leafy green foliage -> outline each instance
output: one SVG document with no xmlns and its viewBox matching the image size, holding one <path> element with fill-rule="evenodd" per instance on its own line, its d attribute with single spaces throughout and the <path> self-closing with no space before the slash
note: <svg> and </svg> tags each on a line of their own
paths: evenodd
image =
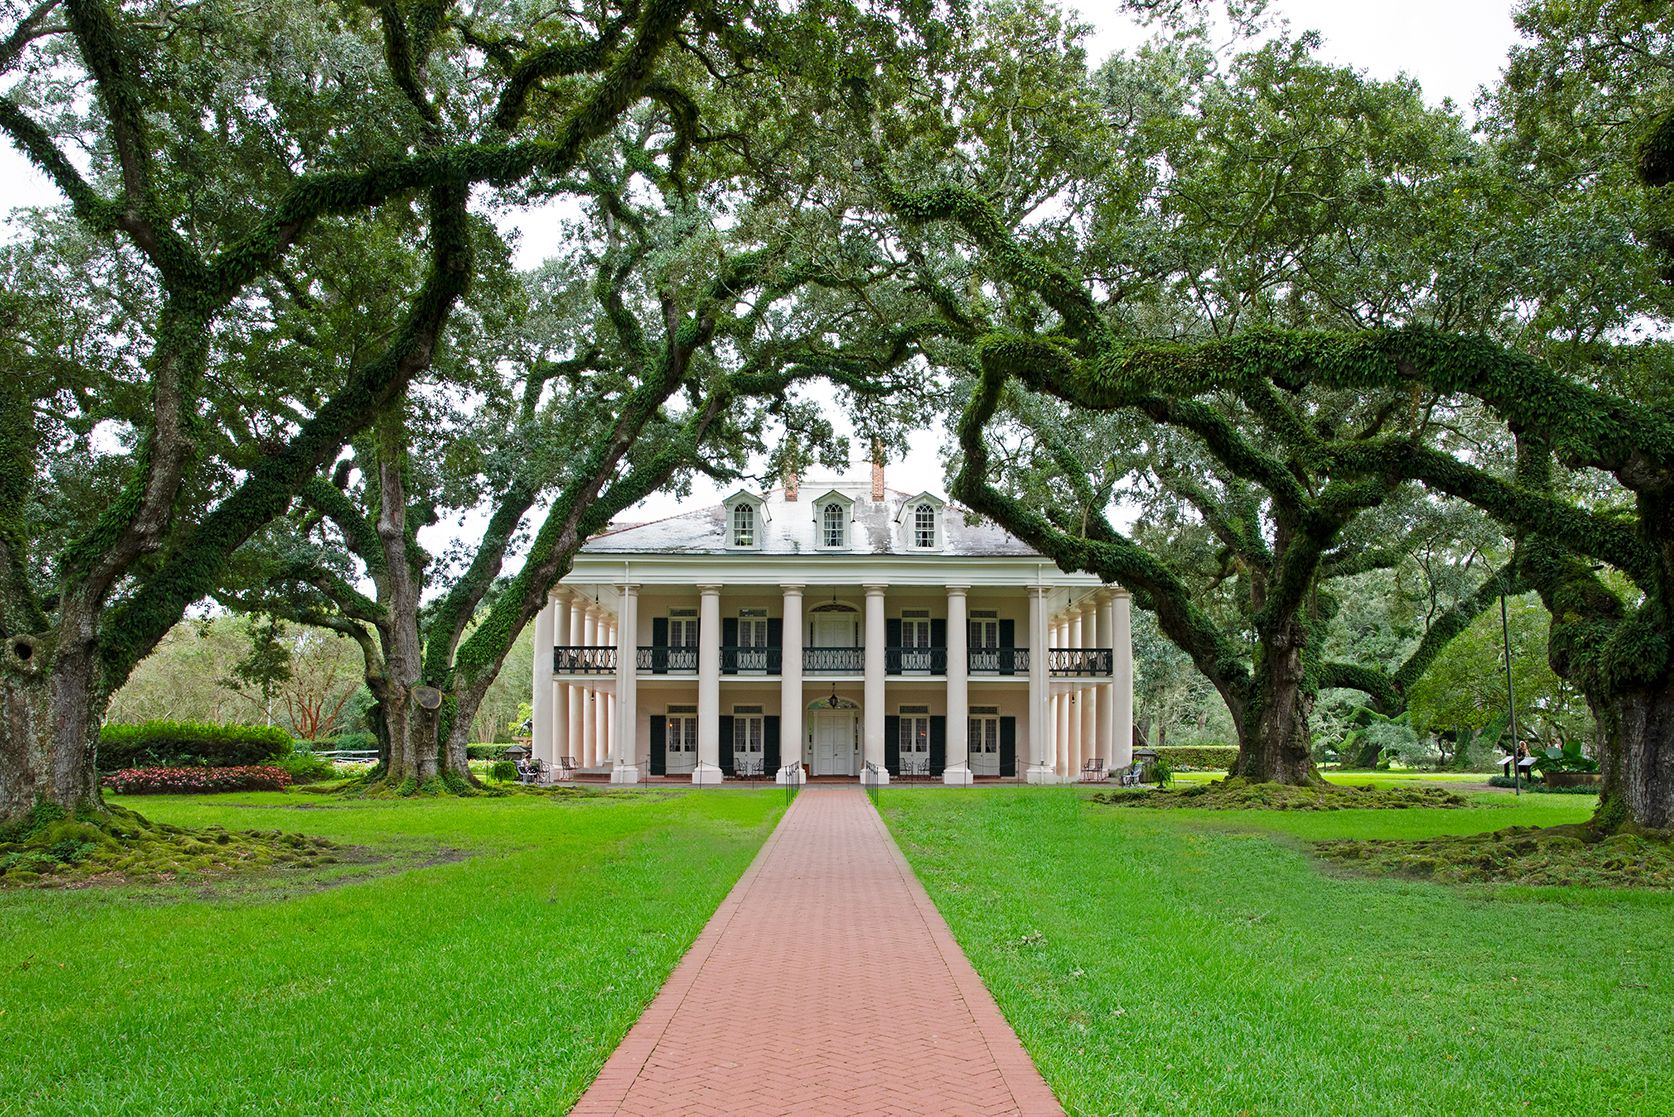
<svg viewBox="0 0 1674 1117">
<path fill-rule="evenodd" d="M 284 729 L 271 726 L 232 725 L 155 721 L 131 725 L 111 724 L 100 729 L 98 764 L 103 771 L 150 766 L 232 766 L 258 764 L 287 756 L 292 750 L 292 738 Z"/>
</svg>

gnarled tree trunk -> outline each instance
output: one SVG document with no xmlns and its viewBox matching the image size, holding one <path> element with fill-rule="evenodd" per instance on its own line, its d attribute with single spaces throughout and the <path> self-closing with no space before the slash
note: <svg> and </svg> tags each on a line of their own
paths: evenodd
<svg viewBox="0 0 1674 1117">
<path fill-rule="evenodd" d="M 44 635 L 17 635 L 7 639 L 0 661 L 0 826 L 15 823 L 28 816 L 37 803 L 47 803 L 83 815 L 103 811 L 95 760 L 103 701 L 95 684 L 92 656 L 83 648 L 54 647 L 51 637 Z"/>
<path fill-rule="evenodd" d="M 1244 716 L 1234 719 L 1239 733 L 1239 754 L 1230 775 L 1256 781 L 1303 785 L 1320 782 L 1311 755 L 1310 718 L 1315 698 L 1304 671 L 1305 628 L 1300 618 L 1292 617 L 1264 630 Z"/>
<path fill-rule="evenodd" d="M 1657 829 L 1674 829 L 1674 677 L 1665 677 L 1656 685 L 1630 689 L 1607 700 L 1591 702 L 1600 734 L 1599 757 L 1602 779 L 1602 791 L 1598 819 L 1609 826 L 1624 824 Z"/>
</svg>

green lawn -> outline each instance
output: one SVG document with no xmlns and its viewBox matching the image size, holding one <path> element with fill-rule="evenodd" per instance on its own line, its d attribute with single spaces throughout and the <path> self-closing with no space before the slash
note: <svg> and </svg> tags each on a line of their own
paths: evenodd
<svg viewBox="0 0 1674 1117">
<path fill-rule="evenodd" d="M 1411 837 L 1579 821 L 1596 805 L 1589 797 L 1482 795 L 1470 810 L 1259 812 L 1153 811 L 1100 807 L 1072 789 L 1009 788 L 969 795 L 934 791 L 885 793 L 884 812 L 903 849 L 1040 1069 L 1072 1114 L 1673 1114 L 1674 894 L 1442 885 L 1340 878 L 1316 869 L 1296 838 Z"/>
<path fill-rule="evenodd" d="M 202 890 L 134 887 L 0 892 L 0 1113 L 560 1113 L 579 1095 L 747 865 L 782 811 L 783 796 L 764 793 L 642 793 L 563 800 L 525 795 L 497 799 L 348 802 L 299 793 L 129 799 L 125 804 L 167 823 L 301 831 L 393 852 L 405 870 L 368 876 L 366 867 Z"/>
</svg>

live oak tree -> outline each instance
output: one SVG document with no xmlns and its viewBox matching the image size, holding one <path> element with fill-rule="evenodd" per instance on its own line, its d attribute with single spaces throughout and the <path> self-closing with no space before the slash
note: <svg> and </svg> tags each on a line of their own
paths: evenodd
<svg viewBox="0 0 1674 1117">
<path fill-rule="evenodd" d="M 1120 123 L 1087 143 L 1106 160 L 1074 168 L 1089 177 L 1058 194 L 1068 218 L 1023 223 L 981 178 L 954 168 L 939 184 L 915 189 L 902 184 L 923 178 L 880 153 L 874 157 L 881 198 L 906 230 L 951 230 L 973 253 L 972 273 L 997 294 L 961 298 L 944 282 L 942 307 L 973 342 L 971 398 L 959 422 L 960 463 L 954 493 L 1071 569 L 1087 570 L 1128 587 L 1224 697 L 1239 738 L 1238 776 L 1297 783 L 1315 780 L 1308 719 L 1321 686 L 1360 686 L 1387 708 L 1496 590 L 1473 587 L 1390 677 L 1368 665 L 1324 661 L 1319 637 L 1332 612 L 1330 583 L 1401 560 L 1390 534 L 1400 501 L 1421 520 L 1423 507 L 1403 475 L 1321 452 L 1401 436 L 1426 445 L 1444 432 L 1436 401 L 1401 393 L 1217 385 L 1214 391 L 1186 392 L 1136 376 L 1108 385 L 1099 375 L 1133 347 L 1181 345 L 1274 322 L 1357 326 L 1418 315 L 1452 319 L 1470 311 L 1471 300 L 1439 280 L 1430 254 L 1445 241 L 1424 220 L 1429 205 L 1452 194 L 1469 141 L 1453 116 L 1425 108 L 1411 87 L 1377 83 L 1312 60 L 1307 39 L 1280 40 L 1240 57 L 1224 76 L 1193 52 L 1164 50 L 1107 66 L 1092 87 Z M 1150 521 L 1147 540 L 1113 527 L 1111 506 L 1137 476 L 1178 515 L 1173 540 Z M 1195 581 L 1178 562 L 1181 541 L 1194 532 L 1219 567 Z M 1204 584 L 1234 588 L 1231 608 L 1216 616 Z M 1009 437 L 1028 451 L 997 458 Z M 1197 83 L 1183 90 L 1166 79 L 1183 72 Z"/>
<path fill-rule="evenodd" d="M 276 516 L 430 364 L 449 317 L 473 274 L 472 190 L 541 197 L 642 98 L 680 105 L 679 87 L 664 77 L 664 56 L 750 56 L 766 27 L 792 37 L 843 33 L 821 14 L 782 7 L 655 0 L 551 12 L 467 10 L 441 0 L 382 4 L 341 14 L 311 5 L 114 5 L 103 0 L 44 0 L 0 30 L 0 69 L 16 79 L 0 99 L 0 131 L 56 184 L 86 235 L 139 266 L 151 291 L 146 314 L 122 321 L 122 349 L 107 367 L 82 369 L 60 343 L 74 331 L 34 331 L 40 347 L 8 341 L 6 359 L 24 374 L 0 376 L 0 424 L 5 451 L 0 529 L 0 820 L 13 821 L 39 802 L 87 812 L 100 810 L 93 759 L 101 713 L 117 685 L 193 603 L 211 593 L 235 550 Z M 384 221 L 421 257 L 419 282 L 357 360 L 280 385 L 244 383 L 236 400 L 210 372 L 235 343 L 222 333 L 229 319 L 261 316 L 276 291 L 309 292 L 299 255 L 326 238 L 356 239 Z M 112 479 L 99 514 L 59 539 L 37 530 L 42 481 L 59 475 L 64 444 L 46 437 L 67 408 L 88 432 L 70 447 Z M 216 431 L 216 410 L 231 405 L 267 415 L 261 446 L 232 446 Z"/>
<path fill-rule="evenodd" d="M 292 522 L 259 541 L 243 577 L 263 591 L 225 594 L 226 601 L 339 631 L 360 643 L 385 762 L 381 778 L 398 788 L 465 785 L 470 727 L 517 636 L 541 608 L 582 544 L 625 508 L 694 470 L 728 481 L 774 436 L 802 460 L 842 458 L 828 418 L 787 396 L 797 383 L 817 376 L 858 400 L 893 396 L 888 412 L 918 394 L 900 367 L 914 355 L 915 319 L 883 318 L 889 262 L 811 202 L 821 189 L 811 167 L 797 175 L 787 152 L 766 181 L 752 164 L 775 139 L 758 135 L 763 100 L 729 91 L 738 120 L 726 121 L 725 101 L 684 120 L 658 107 L 631 115 L 566 184 L 588 200 L 560 254 L 528 279 L 525 306 L 458 326 L 439 359 L 440 384 L 413 386 L 329 473 L 305 486 Z M 487 518 L 482 533 L 436 555 L 420 543 L 417 531 L 467 509 Z M 426 400 L 444 385 L 467 383 L 483 398 L 462 420 L 452 417 L 449 399 Z M 502 577 L 508 558 L 522 545 L 529 547 L 518 574 Z M 446 371 L 468 353 L 478 369 L 468 377 Z M 745 159 L 721 145 L 745 139 L 758 144 Z M 414 699 L 423 686 L 443 700 L 429 708 Z M 735 110 L 746 103 L 758 116 L 751 123 Z"/>
</svg>

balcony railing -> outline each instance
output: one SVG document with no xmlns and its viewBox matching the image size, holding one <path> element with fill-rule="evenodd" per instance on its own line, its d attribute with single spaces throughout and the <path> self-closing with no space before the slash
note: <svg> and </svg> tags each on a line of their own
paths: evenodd
<svg viewBox="0 0 1674 1117">
<path fill-rule="evenodd" d="M 989 674 L 1010 675 L 1027 673 L 1030 665 L 1029 648 L 995 647 L 991 648 L 973 648 L 968 652 L 969 671 L 974 674 Z"/>
<path fill-rule="evenodd" d="M 617 649 L 613 646 L 555 646 L 554 651 L 554 671 L 558 674 L 615 674 L 617 666 Z"/>
<path fill-rule="evenodd" d="M 722 646 L 720 650 L 722 674 L 779 674 L 782 662 L 782 647 L 732 646 Z"/>
<path fill-rule="evenodd" d="M 1049 671 L 1052 676 L 1106 676 L 1113 673 L 1113 653 L 1111 648 L 1052 648 L 1049 653 Z"/>
<path fill-rule="evenodd" d="M 636 657 L 636 671 L 658 674 L 694 674 L 698 669 L 698 649 L 694 647 L 655 645 L 638 647 Z"/>
<path fill-rule="evenodd" d="M 943 647 L 920 647 L 888 646 L 885 650 L 885 668 L 888 675 L 913 674 L 943 675 L 947 672 L 947 649 Z"/>
<path fill-rule="evenodd" d="M 858 646 L 842 647 L 809 646 L 804 649 L 804 672 L 810 674 L 862 674 L 864 670 L 864 649 Z"/>
</svg>

